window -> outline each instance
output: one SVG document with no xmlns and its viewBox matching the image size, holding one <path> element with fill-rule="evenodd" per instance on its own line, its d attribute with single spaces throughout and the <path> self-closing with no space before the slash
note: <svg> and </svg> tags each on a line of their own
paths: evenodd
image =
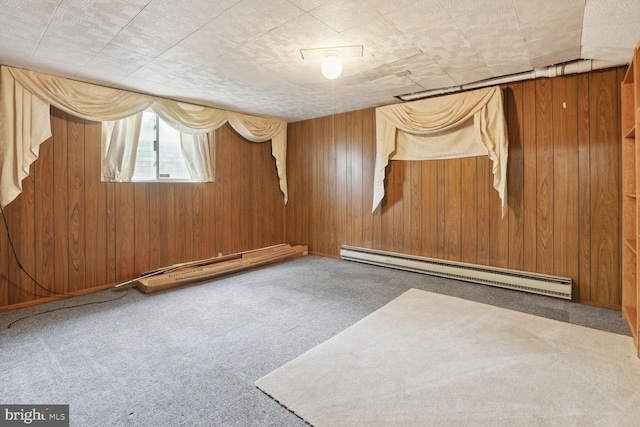
<svg viewBox="0 0 640 427">
<path fill-rule="evenodd" d="M 171 127 L 163 121 L 153 112 L 146 110 L 143 114 L 137 149 L 135 167 L 132 181 L 192 181 L 181 147 L 181 136 L 179 131 Z"/>
</svg>

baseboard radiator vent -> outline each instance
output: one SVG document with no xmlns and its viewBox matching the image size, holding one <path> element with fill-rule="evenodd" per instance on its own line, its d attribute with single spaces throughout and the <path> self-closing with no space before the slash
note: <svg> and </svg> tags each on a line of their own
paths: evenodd
<svg viewBox="0 0 640 427">
<path fill-rule="evenodd" d="M 403 270 L 493 286 L 528 292 L 566 299 L 571 299 L 572 283 L 570 278 L 521 271 L 467 263 L 430 258 L 342 245 L 340 251 L 341 259 Z"/>
</svg>

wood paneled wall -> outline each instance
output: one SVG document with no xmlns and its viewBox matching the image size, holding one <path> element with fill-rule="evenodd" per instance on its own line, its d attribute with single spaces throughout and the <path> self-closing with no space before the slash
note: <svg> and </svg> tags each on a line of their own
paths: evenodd
<svg viewBox="0 0 640 427">
<path fill-rule="evenodd" d="M 278 180 L 270 144 L 256 144 L 246 141 L 226 125 L 214 132 L 215 182 L 200 184 L 162 183 L 105 183 L 100 181 L 100 124 L 76 118 L 54 109 L 52 113 L 53 137 L 41 145 L 39 159 L 32 165 L 30 176 L 23 181 L 24 192 L 5 209 L 12 239 L 23 267 L 43 285 L 57 292 L 72 292 L 135 278 L 141 273 L 172 264 L 273 245 L 284 242 L 284 200 L 278 186 Z M 21 271 L 12 254 L 4 229 L 0 234 L 0 307 L 50 296 L 48 292 L 40 289 Z"/>
<path fill-rule="evenodd" d="M 620 307 L 620 269 L 619 85 L 624 69 L 612 69 L 584 74 L 514 83 L 503 87 L 510 140 L 508 174 L 508 215 L 501 220 L 500 201 L 492 185 L 491 163 L 487 157 L 415 162 L 391 161 L 386 171 L 386 195 L 380 211 L 371 214 L 373 172 L 375 152 L 375 109 L 368 109 L 289 124 L 288 172 L 290 196 L 286 211 L 286 241 L 292 244 L 307 244 L 312 253 L 337 256 L 342 244 L 572 277 L 575 300 L 608 307 Z"/>
</svg>

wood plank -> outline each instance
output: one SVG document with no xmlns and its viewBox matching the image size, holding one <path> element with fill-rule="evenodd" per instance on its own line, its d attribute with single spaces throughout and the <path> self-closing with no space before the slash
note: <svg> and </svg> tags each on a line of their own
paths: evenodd
<svg viewBox="0 0 640 427">
<path fill-rule="evenodd" d="M 149 267 L 143 271 L 151 270 L 161 267 L 163 264 L 161 235 L 165 233 L 162 227 L 162 206 L 164 203 L 161 191 L 164 186 L 156 184 L 150 184 L 148 188 L 149 196 L 149 217 L 148 221 L 149 239 Z M 215 235 L 210 239 L 215 242 Z"/>
<path fill-rule="evenodd" d="M 207 253 L 202 250 L 204 248 L 203 235 L 203 191 L 206 186 L 202 182 L 197 184 L 193 184 L 188 186 L 191 193 L 191 220 L 192 224 L 191 233 L 191 252 L 188 257 L 188 259 L 195 259 L 213 255 L 213 253 Z"/>
<path fill-rule="evenodd" d="M 553 246 L 553 191 L 554 183 L 553 166 L 552 103 L 552 83 L 545 79 L 537 79 L 536 84 L 536 164 L 537 187 L 536 191 L 537 211 L 537 227 L 536 246 L 537 252 L 536 257 L 537 263 L 535 271 L 547 274 L 552 274 L 554 257 Z"/>
<path fill-rule="evenodd" d="M 72 292 L 86 287 L 85 268 L 86 259 L 85 224 L 85 209 L 84 188 L 85 184 L 84 149 L 85 145 L 84 134 L 84 120 L 69 115 L 68 122 L 68 174 L 69 232 L 69 285 Z"/>
<path fill-rule="evenodd" d="M 461 236 L 461 261 L 471 263 L 477 263 L 477 245 L 478 225 L 477 220 L 478 198 L 477 175 L 477 162 L 476 157 L 470 157 L 461 159 L 461 222 L 462 229 Z"/>
<path fill-rule="evenodd" d="M 381 215 L 381 250 L 393 251 L 394 221 L 394 211 L 393 206 L 395 203 L 395 180 L 399 179 L 396 176 L 400 174 L 399 170 L 400 166 L 400 161 L 389 161 L 385 171 L 384 190 L 384 197 L 381 203 L 381 207 L 380 211 Z"/>
<path fill-rule="evenodd" d="M 508 238 L 508 269 L 524 270 L 524 257 L 523 253 L 524 237 L 524 216 L 523 212 L 524 196 L 524 178 L 523 174 L 524 168 L 523 137 L 523 92 L 522 83 L 516 83 L 505 86 L 504 90 L 509 144 L 507 177 L 508 195 L 508 215 L 506 219 L 509 225 Z"/>
<path fill-rule="evenodd" d="M 554 274 L 572 278 L 573 284 L 573 293 L 577 295 L 579 291 L 578 282 L 579 277 L 578 262 L 579 235 L 578 208 L 578 179 L 579 175 L 578 160 L 578 136 L 577 132 L 578 110 L 577 75 L 553 79 L 553 88 L 552 103 L 553 107 L 554 177 L 553 232 Z"/>
<path fill-rule="evenodd" d="M 353 124 L 353 112 L 348 114 L 341 114 L 340 116 L 345 118 L 344 122 L 345 128 L 340 130 L 340 134 L 343 135 L 342 144 L 344 148 L 345 163 L 346 167 L 344 178 L 345 187 L 344 185 L 345 201 L 344 199 L 345 213 L 344 226 L 341 233 L 342 239 L 340 240 L 346 244 L 351 244 L 352 240 L 353 219 L 352 204 L 352 158 L 355 153 L 353 153 L 352 140 L 353 136 L 352 132 Z"/>
<path fill-rule="evenodd" d="M 438 204 L 437 177 L 438 166 L 436 161 L 423 161 L 421 164 L 421 185 L 422 189 L 421 208 L 422 251 L 421 255 L 428 257 L 437 257 L 438 239 L 438 212 L 437 208 Z"/>
<path fill-rule="evenodd" d="M 477 211 L 477 262 L 482 265 L 490 265 L 490 238 L 491 240 L 489 217 L 489 198 L 490 191 L 494 191 L 489 183 L 491 172 L 491 164 L 488 157 L 476 157 L 477 185 L 477 202 L 478 206 Z"/>
<path fill-rule="evenodd" d="M 264 147 L 270 147 L 271 143 L 265 144 L 256 144 L 254 149 L 248 153 L 249 158 L 248 162 L 252 166 L 248 174 L 250 194 L 250 201 L 249 210 L 254 213 L 248 219 L 248 223 L 251 224 L 251 230 L 249 248 L 255 248 L 265 246 L 266 236 L 268 230 L 262 227 L 262 218 L 264 214 L 263 208 L 267 206 L 266 203 L 268 191 L 267 184 L 263 178 L 264 168 L 262 162 L 262 157 L 264 154 Z"/>
<path fill-rule="evenodd" d="M 35 218 L 35 276 L 42 286 L 49 289 L 55 289 L 55 264 L 54 219 L 54 182 L 52 137 L 40 145 L 38 160 L 34 163 L 35 175 L 35 204 L 34 208 Z M 52 294 L 36 286 L 35 293 L 38 298 L 49 296 Z M 7 254 L 3 249 L 2 243 L 0 241 L 0 253 Z M 4 225 L 0 231 L 4 235 Z M 0 289 L 3 280 L 0 276 Z M 5 271 L 0 266 L 0 271 Z"/>
<path fill-rule="evenodd" d="M 318 242 L 323 254 L 331 255 L 334 248 L 344 241 L 347 228 L 347 194 L 348 148 L 346 114 L 337 114 L 321 118 L 322 130 L 321 140 L 318 146 L 321 150 L 318 154 L 318 176 L 320 188 L 318 192 L 319 198 L 317 205 L 319 211 L 318 226 L 321 231 L 318 235 Z"/>
<path fill-rule="evenodd" d="M 162 205 L 160 211 L 160 228 L 162 231 L 160 243 L 161 245 L 161 257 L 162 265 L 172 264 L 179 261 L 176 255 L 176 246 L 175 242 L 177 237 L 176 234 L 175 205 L 175 184 L 163 184 L 161 190 Z"/>
<path fill-rule="evenodd" d="M 107 221 L 106 226 L 106 241 L 107 249 L 106 253 L 107 263 L 106 269 L 107 273 L 107 282 L 112 283 L 116 282 L 117 272 L 117 265 L 116 254 L 117 248 L 116 235 L 117 237 L 116 228 L 117 209 L 116 196 L 116 183 L 109 182 L 105 184 Z"/>
<path fill-rule="evenodd" d="M 343 243 L 345 236 L 345 230 L 349 227 L 346 215 L 340 215 L 347 210 L 347 184 L 341 185 L 338 168 L 343 166 L 338 161 L 338 153 L 348 149 L 345 144 L 347 144 L 345 114 L 340 114 L 331 118 L 331 123 L 326 119 L 324 128 L 327 141 L 325 147 L 325 159 L 326 183 L 323 187 L 326 191 L 321 201 L 326 217 L 326 221 L 323 230 L 335 230 L 334 232 L 324 233 L 325 239 L 325 249 L 323 253 L 330 255 L 339 254 L 339 246 Z M 346 169 L 348 157 L 339 161 L 344 160 L 344 166 Z"/>
<path fill-rule="evenodd" d="M 592 274 L 592 301 L 611 304 L 620 304 L 619 285 L 620 280 L 619 229 L 619 174 L 618 169 L 619 155 L 617 110 L 619 102 L 617 98 L 617 81 L 614 69 L 590 73 L 590 92 L 591 178 L 592 240 Z"/>
<path fill-rule="evenodd" d="M 457 261 L 461 261 L 461 235 L 462 199 L 461 195 L 462 191 L 461 187 L 462 183 L 461 174 L 461 159 L 452 159 L 444 162 L 445 167 L 444 180 L 444 210 L 443 214 L 444 224 L 444 258 L 450 260 Z"/>
<path fill-rule="evenodd" d="M 435 160 L 437 171 L 437 179 L 436 183 L 437 195 L 437 208 L 435 214 L 437 218 L 437 238 L 436 257 L 442 259 L 446 257 L 446 251 L 445 247 L 446 243 L 446 189 L 446 160 Z"/>
<path fill-rule="evenodd" d="M 150 194 L 149 189 L 152 184 L 144 183 L 137 183 L 133 185 L 134 196 L 134 222 L 135 226 L 134 245 L 135 250 L 134 269 L 134 275 L 139 275 L 151 269 L 150 246 L 151 233 L 150 226 Z"/>
<path fill-rule="evenodd" d="M 363 141 L 362 152 L 362 205 L 363 218 L 362 229 L 363 236 L 362 241 L 362 247 L 374 248 L 374 217 L 371 212 L 373 200 L 373 186 L 375 158 L 375 122 L 374 109 L 365 109 L 362 115 L 362 137 Z M 418 169 L 418 179 L 421 179 L 420 174 L 422 169 Z"/>
<path fill-rule="evenodd" d="M 55 260 L 54 264 L 55 274 L 55 292 L 62 293 L 70 291 L 69 284 L 69 242 L 68 238 L 69 226 L 68 185 L 67 176 L 68 163 L 67 159 L 68 143 L 67 133 L 68 114 L 52 107 L 53 142 L 54 194 L 54 226 L 53 230 L 55 251 Z"/>
<path fill-rule="evenodd" d="M 322 149 L 319 148 L 322 129 L 319 119 L 309 121 L 309 145 L 308 149 L 309 155 L 306 160 L 309 173 L 310 185 L 308 202 L 309 208 L 309 220 L 308 243 L 310 251 L 319 252 L 320 248 L 318 244 L 319 228 L 318 229 L 319 215 L 319 194 L 318 175 L 317 158 Z"/>
<path fill-rule="evenodd" d="M 107 222 L 106 195 L 106 184 L 101 182 L 101 124 L 98 122 L 86 121 L 85 126 L 85 214 L 84 218 L 85 224 L 85 236 L 87 244 L 85 254 L 85 286 L 98 286 L 107 283 L 107 239 L 106 226 Z"/>
<path fill-rule="evenodd" d="M 10 249 L 6 231 L 4 221 L 4 217 L 0 226 L 0 301 L 0 307 L 6 306 L 10 304 L 9 295 L 9 290 L 10 284 L 8 279 Z M 5 207 L 0 206 L 1 211 L 0 215 L 6 215 L 7 213 Z"/>
<path fill-rule="evenodd" d="M 353 118 L 349 134 L 350 146 L 351 170 L 351 193 L 348 200 L 351 207 L 352 219 L 350 227 L 351 233 L 351 245 L 363 246 L 363 212 L 362 208 L 363 192 L 363 171 L 364 167 L 363 150 L 363 112 L 360 110 L 352 113 Z M 339 255 L 340 251 L 339 245 L 332 249 L 332 254 Z"/>
<path fill-rule="evenodd" d="M 523 161 L 523 193 L 522 197 L 523 209 L 523 271 L 536 271 L 537 259 L 537 177 L 536 124 L 536 98 L 535 81 L 522 82 L 522 106 L 523 126 L 522 139 Z"/>
<path fill-rule="evenodd" d="M 202 266 L 184 269 L 174 272 L 148 278 L 142 278 L 138 280 L 138 285 L 139 289 L 146 293 L 151 293 L 172 288 L 196 281 L 217 277 L 222 275 L 234 273 L 261 266 L 303 256 L 309 252 L 307 246 L 295 246 L 283 248 L 276 250 L 268 250 L 252 253 L 248 256 L 243 255 L 238 258 Z"/>
<path fill-rule="evenodd" d="M 219 160 L 221 156 L 220 150 L 219 135 L 218 130 L 209 133 L 210 146 L 210 150 L 212 154 L 212 160 L 214 175 L 214 182 L 203 184 L 205 188 L 203 196 L 203 210 L 204 214 L 203 235 L 203 252 L 205 257 L 217 255 L 220 251 L 220 236 L 219 231 L 221 216 L 220 210 L 221 182 L 221 166 Z"/>
<path fill-rule="evenodd" d="M 408 230 L 405 229 L 405 234 L 408 234 L 409 245 L 408 243 L 409 253 L 416 255 L 420 255 L 422 251 L 422 202 L 421 197 L 422 193 L 422 189 L 421 185 L 422 181 L 422 166 L 420 161 L 411 162 L 410 177 L 408 181 L 410 186 L 409 194 L 411 199 L 410 208 L 410 226 Z"/>
<path fill-rule="evenodd" d="M 392 180 L 390 178 L 390 186 L 393 186 L 393 219 L 391 248 L 392 251 L 401 253 L 405 251 L 404 244 L 404 212 L 403 199 L 405 198 L 404 189 L 404 183 L 407 178 L 407 161 L 393 161 L 393 168 L 395 173 Z"/>
<path fill-rule="evenodd" d="M 135 242 L 135 196 L 133 184 L 129 183 L 115 183 L 116 191 L 116 199 L 117 203 L 116 208 L 116 280 L 119 281 L 130 279 L 136 276 L 135 265 L 135 257 L 136 253 Z"/>
</svg>

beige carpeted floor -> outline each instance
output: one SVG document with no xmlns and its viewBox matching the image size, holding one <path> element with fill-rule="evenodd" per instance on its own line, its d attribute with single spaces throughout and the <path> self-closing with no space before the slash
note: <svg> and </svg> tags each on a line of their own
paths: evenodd
<svg viewBox="0 0 640 427">
<path fill-rule="evenodd" d="M 443 295 L 412 289 L 332 338 L 255 382 L 261 390 L 314 426 L 539 426 L 635 426 L 640 425 L 640 360 L 636 359 L 631 338 Z"/>
</svg>

